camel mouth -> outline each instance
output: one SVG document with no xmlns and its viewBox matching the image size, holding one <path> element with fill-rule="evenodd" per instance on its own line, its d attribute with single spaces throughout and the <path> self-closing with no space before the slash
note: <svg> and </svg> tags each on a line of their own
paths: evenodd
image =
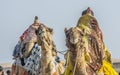
<svg viewBox="0 0 120 75">
<path fill-rule="evenodd" d="M 79 43 L 78 42 L 78 39 L 72 39 L 71 38 L 70 43 L 75 44 Z"/>
</svg>

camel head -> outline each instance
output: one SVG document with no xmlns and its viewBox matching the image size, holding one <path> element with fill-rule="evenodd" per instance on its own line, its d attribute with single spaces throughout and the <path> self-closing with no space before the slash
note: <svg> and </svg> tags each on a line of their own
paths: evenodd
<svg viewBox="0 0 120 75">
<path fill-rule="evenodd" d="M 74 45 L 78 43 L 82 34 L 81 30 L 77 27 L 72 27 L 72 29 L 71 27 L 68 31 L 66 27 L 65 29 L 66 39 L 69 41 L 66 43 L 74 44 Z"/>
<path fill-rule="evenodd" d="M 41 24 L 36 32 L 39 42 L 37 43 L 40 45 L 44 43 L 47 43 L 47 45 L 50 45 L 52 41 L 53 31 L 53 29 L 49 28 L 46 26 L 42 24 Z"/>
</svg>

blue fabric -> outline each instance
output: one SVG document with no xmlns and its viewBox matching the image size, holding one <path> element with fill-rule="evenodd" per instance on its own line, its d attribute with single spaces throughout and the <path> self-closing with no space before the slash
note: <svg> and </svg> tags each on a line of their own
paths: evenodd
<svg viewBox="0 0 120 75">
<path fill-rule="evenodd" d="M 40 46 L 39 48 L 38 44 L 35 44 L 33 48 L 29 57 L 27 58 L 23 58 L 25 65 L 22 67 L 25 68 L 30 74 L 35 75 L 36 75 L 37 71 L 38 71 L 40 63 L 40 55 L 41 57 L 40 52 Z M 13 56 L 18 56 L 21 51 L 20 49 L 21 49 L 22 42 L 18 42 L 16 46 L 15 47 L 14 51 L 13 52 Z M 17 65 L 21 64 L 21 62 L 19 61 L 22 61 L 18 58 L 17 58 L 14 63 Z"/>
<path fill-rule="evenodd" d="M 22 42 L 18 41 L 18 42 L 15 47 L 13 53 L 13 55 L 14 57 L 19 56 L 20 52 L 20 50 Z"/>
</svg>

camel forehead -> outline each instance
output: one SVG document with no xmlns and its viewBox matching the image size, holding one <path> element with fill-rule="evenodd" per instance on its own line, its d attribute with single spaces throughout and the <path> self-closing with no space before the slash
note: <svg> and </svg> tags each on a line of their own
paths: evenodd
<svg viewBox="0 0 120 75">
<path fill-rule="evenodd" d="M 46 28 L 41 26 L 39 29 L 41 31 L 46 31 Z"/>
<path fill-rule="evenodd" d="M 46 34 L 49 34 L 45 36 L 54 35 L 50 33 L 52 32 L 48 31 L 50 30 L 45 27 L 41 26 L 38 30 L 40 34 L 48 33 Z"/>
<path fill-rule="evenodd" d="M 68 30 L 67 31 L 68 33 L 73 32 L 75 32 L 79 30 L 79 28 L 77 27 L 72 27 Z"/>
<path fill-rule="evenodd" d="M 71 28 L 69 31 L 68 29 L 68 34 L 72 35 L 70 36 L 74 35 L 78 35 L 80 31 L 79 31 L 77 27 L 75 27 Z"/>
</svg>

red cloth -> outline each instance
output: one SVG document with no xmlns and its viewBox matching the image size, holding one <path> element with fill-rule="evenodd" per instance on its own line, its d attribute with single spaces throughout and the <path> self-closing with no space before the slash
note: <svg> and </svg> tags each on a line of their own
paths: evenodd
<svg viewBox="0 0 120 75">
<path fill-rule="evenodd" d="M 24 31 L 24 32 L 20 37 L 20 38 L 24 43 L 28 42 L 33 39 L 37 39 L 37 35 L 36 35 L 35 31 L 38 29 L 39 25 L 30 25 L 28 29 Z"/>
</svg>

